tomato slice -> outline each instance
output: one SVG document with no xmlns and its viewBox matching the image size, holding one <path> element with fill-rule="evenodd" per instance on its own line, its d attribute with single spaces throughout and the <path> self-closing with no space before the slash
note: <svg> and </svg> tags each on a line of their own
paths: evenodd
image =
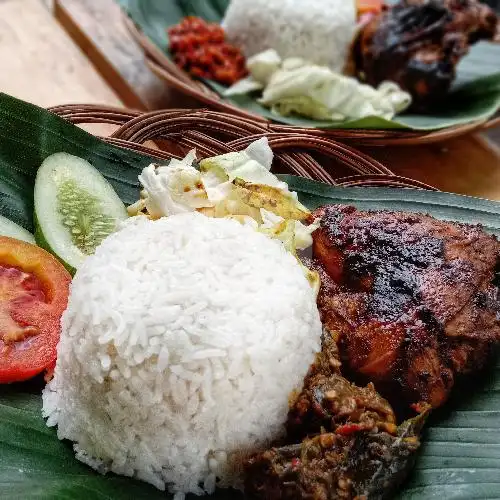
<svg viewBox="0 0 500 500">
<path fill-rule="evenodd" d="M 67 305 L 71 277 L 65 268 L 50 254 L 37 246 L 7 237 L 0 237 L 0 383 L 6 383 L 26 380 L 53 366 L 56 358 L 56 350 L 60 335 L 60 319 Z"/>
<path fill-rule="evenodd" d="M 358 17 L 361 17 L 366 14 L 378 14 L 383 10 L 384 0 L 357 0 L 356 4 L 357 8 Z"/>
</svg>

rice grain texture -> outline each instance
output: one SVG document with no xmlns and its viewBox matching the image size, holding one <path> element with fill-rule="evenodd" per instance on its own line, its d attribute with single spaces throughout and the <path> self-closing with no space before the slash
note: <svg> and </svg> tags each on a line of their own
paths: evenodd
<svg viewBox="0 0 500 500">
<path fill-rule="evenodd" d="M 232 220 L 212 219 L 193 212 L 152 221 L 140 216 L 126 223 L 123 229 L 107 238 L 80 267 L 72 283 L 68 307 L 64 314 L 55 375 L 43 393 L 43 410 L 49 426 L 58 425 L 58 438 L 73 440 L 77 458 L 104 473 L 110 471 L 144 480 L 163 490 L 166 486 L 181 499 L 188 491 L 199 495 L 212 492 L 216 485 L 241 487 L 242 462 L 248 454 L 260 449 L 282 434 L 291 391 L 299 387 L 320 345 L 321 326 L 314 295 L 295 258 L 285 250 L 280 243 Z"/>
<path fill-rule="evenodd" d="M 356 6 L 353 0 L 231 0 L 222 23 L 229 41 L 239 47 L 247 58 L 268 49 L 275 49 L 282 58 L 299 57 L 316 64 L 329 66 L 333 70 L 340 73 L 343 69 L 356 26 Z"/>
</svg>

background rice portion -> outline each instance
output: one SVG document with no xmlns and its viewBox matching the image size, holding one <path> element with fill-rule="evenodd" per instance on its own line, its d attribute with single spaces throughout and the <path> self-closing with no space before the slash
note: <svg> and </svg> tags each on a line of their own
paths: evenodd
<svg viewBox="0 0 500 500">
<path fill-rule="evenodd" d="M 321 326 L 313 292 L 296 260 L 278 243 L 232 220 L 212 219 L 196 213 L 169 217 L 152 222 L 141 216 L 127 223 L 122 230 L 107 238 L 94 254 L 85 261 L 74 278 L 68 308 L 64 315 L 55 376 L 43 393 L 44 413 L 50 426 L 58 424 L 58 437 L 74 440 L 76 457 L 102 472 L 110 471 L 148 481 L 162 490 L 166 485 L 181 498 L 186 491 L 201 494 L 214 491 L 217 476 L 223 485 L 240 486 L 241 461 L 250 453 L 263 447 L 282 433 L 290 391 L 299 387 L 320 345 Z"/>
<path fill-rule="evenodd" d="M 356 23 L 356 7 L 353 0 L 231 0 L 222 23 L 229 40 L 242 49 L 247 58 L 268 49 L 275 49 L 282 58 L 293 57 L 300 57 L 317 64 L 330 66 L 334 71 L 342 71 L 345 64 L 347 53 L 353 37 Z"/>
</svg>

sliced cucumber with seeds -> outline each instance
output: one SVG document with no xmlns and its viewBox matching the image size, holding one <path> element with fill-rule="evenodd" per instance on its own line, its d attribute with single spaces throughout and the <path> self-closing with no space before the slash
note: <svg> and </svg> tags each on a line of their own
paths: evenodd
<svg viewBox="0 0 500 500">
<path fill-rule="evenodd" d="M 12 221 L 0 215 L 0 236 L 5 236 L 13 238 L 27 242 L 32 244 L 36 244 L 34 236 L 25 229 Z"/>
<path fill-rule="evenodd" d="M 84 159 L 64 153 L 57 153 L 50 156 L 43 162 L 38 171 L 35 184 L 35 237 L 38 244 L 58 257 L 68 270 L 73 273 L 88 255 L 92 254 L 105 237 L 116 230 L 118 222 L 127 218 L 126 208 L 108 181 L 89 163 Z"/>
</svg>

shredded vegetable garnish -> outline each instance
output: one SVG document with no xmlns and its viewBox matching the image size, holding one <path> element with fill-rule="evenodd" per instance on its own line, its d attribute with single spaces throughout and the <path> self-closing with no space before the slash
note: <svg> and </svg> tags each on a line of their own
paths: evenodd
<svg viewBox="0 0 500 500">
<path fill-rule="evenodd" d="M 411 103 L 411 95 L 403 91 L 394 82 L 383 82 L 376 88 L 361 83 L 356 79 L 333 72 L 330 68 L 313 64 L 301 58 L 289 58 L 282 60 L 274 50 L 270 49 L 247 60 L 250 76 L 236 83 L 225 92 L 228 96 L 247 93 L 258 90 L 263 90 L 262 96 L 259 102 L 282 116 L 297 114 L 315 119 L 338 121 L 349 119 L 359 119 L 370 116 L 378 116 L 388 119 L 408 108 Z"/>
<path fill-rule="evenodd" d="M 130 216 L 145 215 L 152 219 L 156 219 L 182 213 L 198 211 L 209 217 L 234 219 L 282 242 L 285 248 L 296 256 L 296 250 L 303 250 L 312 245 L 312 233 L 318 226 L 316 221 L 307 224 L 311 216 L 309 210 L 298 201 L 296 193 L 290 191 L 287 184 L 281 181 L 270 171 L 273 155 L 266 137 L 252 143 L 243 151 L 230 153 L 200 160 L 199 169 L 194 167 L 196 156 L 194 149 L 182 160 L 172 160 L 168 166 L 150 165 L 144 168 L 138 179 L 142 185 L 141 198 L 127 208 Z M 315 273 L 304 267 L 304 272 L 317 292 L 319 279 Z"/>
</svg>

